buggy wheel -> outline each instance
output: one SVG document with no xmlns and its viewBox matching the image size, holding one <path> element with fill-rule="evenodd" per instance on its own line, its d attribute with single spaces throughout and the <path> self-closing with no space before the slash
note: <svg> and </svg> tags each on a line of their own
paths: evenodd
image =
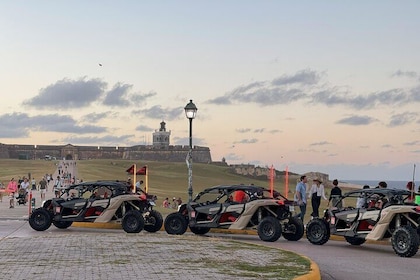
<svg viewBox="0 0 420 280">
<path fill-rule="evenodd" d="M 301 239 L 303 237 L 304 233 L 304 227 L 303 223 L 301 219 L 296 217 L 291 217 L 293 218 L 290 218 L 288 223 L 284 225 L 283 236 L 286 240 L 293 241 L 297 241 Z"/>
<path fill-rule="evenodd" d="M 145 217 L 145 222 L 144 229 L 148 232 L 155 232 L 159 231 L 162 227 L 163 223 L 163 218 L 160 212 L 153 210 Z"/>
<path fill-rule="evenodd" d="M 322 245 L 326 243 L 329 239 L 330 235 L 330 231 L 328 223 L 325 220 L 317 218 L 312 220 L 307 224 L 306 229 L 306 233 L 308 241 L 313 244 L 318 245 Z"/>
<path fill-rule="evenodd" d="M 144 219 L 142 215 L 139 211 L 135 210 L 129 210 L 124 216 L 122 220 L 122 226 L 125 232 L 130 233 L 139 233 L 144 227 Z"/>
<path fill-rule="evenodd" d="M 168 234 L 177 235 L 181 235 L 185 233 L 187 229 L 187 221 L 185 217 L 181 214 L 178 212 L 174 212 L 176 213 L 172 213 L 167 216 L 164 222 L 164 226 L 165 230 Z"/>
<path fill-rule="evenodd" d="M 192 233 L 193 232 L 195 234 L 199 235 L 203 235 L 209 232 L 210 230 L 210 228 L 206 227 L 190 227 L 192 226 L 189 227 Z"/>
<path fill-rule="evenodd" d="M 411 257 L 417 253 L 419 245 L 419 237 L 415 229 L 410 226 L 403 226 L 398 228 L 393 232 L 391 240 L 392 246 L 396 254 L 402 257 Z"/>
<path fill-rule="evenodd" d="M 282 232 L 280 222 L 275 218 L 271 216 L 266 216 L 268 217 L 263 218 L 259 224 L 257 229 L 258 233 L 259 236 L 262 241 L 273 242 L 278 240 L 281 236 Z"/>
<path fill-rule="evenodd" d="M 51 214 L 46 209 L 42 208 L 38 208 L 33 211 L 29 218 L 29 223 L 31 227 L 35 230 L 40 231 L 44 231 L 48 229 L 51 225 L 52 221 Z"/>
<path fill-rule="evenodd" d="M 73 222 L 71 221 L 53 221 L 54 226 L 55 226 L 60 229 L 65 229 L 71 226 Z"/>
<path fill-rule="evenodd" d="M 362 245 L 366 240 L 364 238 L 354 237 L 345 236 L 346 241 L 350 244 L 353 245 Z"/>
</svg>

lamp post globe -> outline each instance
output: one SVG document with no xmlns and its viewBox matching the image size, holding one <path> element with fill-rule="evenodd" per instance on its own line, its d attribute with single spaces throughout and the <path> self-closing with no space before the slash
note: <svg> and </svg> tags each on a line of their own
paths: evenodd
<svg viewBox="0 0 420 280">
<path fill-rule="evenodd" d="M 186 160 L 188 168 L 188 201 L 192 201 L 193 188 L 192 183 L 192 152 L 193 148 L 192 143 L 192 121 L 195 117 L 198 109 L 197 108 L 195 104 L 194 104 L 191 99 L 190 101 L 184 108 L 187 119 L 189 119 L 189 152 L 187 156 L 187 160 Z"/>
</svg>

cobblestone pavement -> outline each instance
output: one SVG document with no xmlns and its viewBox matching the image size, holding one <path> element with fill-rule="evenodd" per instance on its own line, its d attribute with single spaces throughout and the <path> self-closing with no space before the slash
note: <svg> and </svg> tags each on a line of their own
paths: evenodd
<svg viewBox="0 0 420 280">
<path fill-rule="evenodd" d="M 262 272 L 257 269 L 253 271 L 253 267 L 261 267 L 282 266 L 278 262 L 283 259 L 287 260 L 286 266 L 293 267 L 295 271 L 305 270 L 304 265 L 294 263 L 292 254 L 277 249 L 214 238 L 197 236 L 190 234 L 179 236 L 170 236 L 163 232 L 152 233 L 142 232 L 138 234 L 128 234 L 121 230 L 87 229 L 73 228 L 65 230 L 52 229 L 37 234 L 33 237 L 3 237 L 0 241 L 0 270 L 2 279 L 55 279 L 174 279 L 292 279 L 291 275 L 282 274 L 277 271 L 273 274 L 270 269 L 266 272 Z M 19 221 L 22 227 L 29 227 L 27 222 Z"/>
</svg>

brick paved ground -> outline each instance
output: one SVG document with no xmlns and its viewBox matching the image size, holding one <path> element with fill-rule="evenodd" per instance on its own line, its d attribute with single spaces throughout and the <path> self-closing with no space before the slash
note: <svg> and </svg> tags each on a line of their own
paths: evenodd
<svg viewBox="0 0 420 280">
<path fill-rule="evenodd" d="M 142 232 L 138 234 L 128 234 L 121 230 L 111 230 L 85 229 L 75 228 L 70 231 L 64 230 L 52 229 L 34 237 L 2 238 L 0 242 L 0 279 L 7 279 L 93 279 L 212 279 L 282 279 L 280 274 L 276 273 L 252 271 L 238 266 L 239 264 L 258 267 L 275 265 L 280 267 L 282 258 L 289 262 L 286 266 L 293 266 L 297 272 L 305 267 L 293 263 L 290 259 L 290 253 L 286 253 L 279 250 L 221 239 L 201 237 L 189 234 L 181 236 L 170 236 L 163 232 L 152 233 Z M 23 227 L 28 227 L 27 223 L 21 221 Z M 290 279 L 290 276 L 283 279 Z"/>
</svg>

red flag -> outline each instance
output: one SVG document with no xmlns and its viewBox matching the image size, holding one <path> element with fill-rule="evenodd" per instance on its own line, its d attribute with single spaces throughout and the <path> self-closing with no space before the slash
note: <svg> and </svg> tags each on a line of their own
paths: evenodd
<svg viewBox="0 0 420 280">
<path fill-rule="evenodd" d="M 143 166 L 143 167 L 137 170 L 136 175 L 146 175 L 146 172 L 147 166 Z"/>
<path fill-rule="evenodd" d="M 134 163 L 131 167 L 126 170 L 126 172 L 130 174 L 134 174 L 134 165 L 135 167 Z"/>
</svg>

